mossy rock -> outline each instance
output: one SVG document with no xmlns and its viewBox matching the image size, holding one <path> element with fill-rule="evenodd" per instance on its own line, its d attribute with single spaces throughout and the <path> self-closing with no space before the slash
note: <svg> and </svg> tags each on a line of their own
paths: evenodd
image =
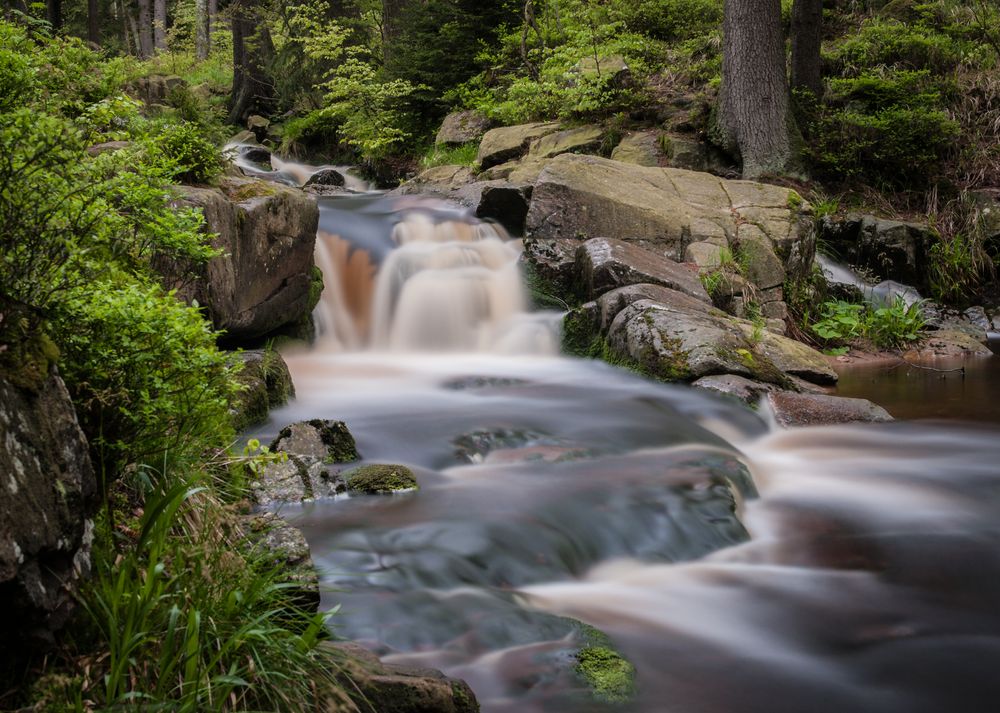
<svg viewBox="0 0 1000 713">
<path fill-rule="evenodd" d="M 626 702 L 633 697 L 635 688 L 635 667 L 614 649 L 604 646 L 587 646 L 577 653 L 577 664 L 575 669 L 579 675 L 585 679 L 592 690 L 595 698 L 603 702 L 614 703 Z"/>
<path fill-rule="evenodd" d="M 345 474 L 349 491 L 354 493 L 375 494 L 384 494 L 409 490 L 415 490 L 419 488 L 417 480 L 413 472 L 405 466 L 384 464 L 372 464 L 357 468 Z"/>
<path fill-rule="evenodd" d="M 33 391 L 39 390 L 48 378 L 53 365 L 57 364 L 60 354 L 58 347 L 49 337 L 43 334 L 36 334 L 20 341 L 8 344 L 5 351 L 0 352 L 0 377 L 19 387 Z"/>
<path fill-rule="evenodd" d="M 360 456 L 354 439 L 345 423 L 338 421 L 314 419 L 289 425 L 282 429 L 270 447 L 273 452 L 282 451 L 294 455 L 316 458 L 328 463 L 346 463 L 358 460 Z"/>
</svg>

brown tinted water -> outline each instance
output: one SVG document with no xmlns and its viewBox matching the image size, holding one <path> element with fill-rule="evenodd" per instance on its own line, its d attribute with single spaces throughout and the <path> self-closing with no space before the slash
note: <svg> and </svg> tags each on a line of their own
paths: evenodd
<svg viewBox="0 0 1000 713">
<path fill-rule="evenodd" d="M 846 367 L 840 371 L 837 395 L 868 399 L 884 407 L 897 419 L 943 420 L 999 423 L 1000 419 L 1000 356 L 978 357 L 966 360 L 938 358 L 916 361 L 913 366 L 901 363 Z M 994 342 L 994 348 L 1000 350 L 1000 343 Z"/>
</svg>

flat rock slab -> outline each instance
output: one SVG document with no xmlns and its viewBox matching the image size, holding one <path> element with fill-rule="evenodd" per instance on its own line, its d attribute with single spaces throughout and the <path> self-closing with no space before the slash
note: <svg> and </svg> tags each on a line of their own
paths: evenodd
<svg viewBox="0 0 1000 713">
<path fill-rule="evenodd" d="M 548 161 L 536 180 L 527 222 L 528 236 L 547 239 L 609 237 L 650 245 L 679 261 L 686 246 L 698 241 L 737 246 L 740 225 L 754 225 L 767 240 L 790 278 L 806 276 L 816 248 L 811 206 L 788 188 L 746 181 L 728 181 L 709 174 L 673 168 L 642 167 L 592 156 L 564 154 Z"/>
<path fill-rule="evenodd" d="M 527 124 L 498 128 L 488 131 L 483 137 L 478 151 L 477 162 L 481 169 L 486 169 L 523 156 L 528 150 L 532 142 L 559 130 L 560 126 L 558 122 L 538 122 Z"/>
<path fill-rule="evenodd" d="M 576 265 L 579 279 L 587 297 L 594 298 L 613 289 L 635 284 L 656 284 L 671 288 L 707 303 L 711 301 L 696 271 L 656 252 L 620 240 L 604 238 L 594 238 L 581 244 L 576 253 Z"/>
<path fill-rule="evenodd" d="M 765 400 L 774 415 L 776 422 L 783 427 L 814 426 L 842 424 L 860 422 L 887 422 L 893 420 L 892 416 L 881 407 L 865 399 L 849 398 L 818 394 L 805 394 L 781 391 L 766 394 Z"/>
<path fill-rule="evenodd" d="M 565 153 L 584 153 L 597 150 L 600 146 L 605 132 L 599 126 L 585 126 L 576 128 L 559 131 L 545 135 L 532 143 L 528 154 L 529 158 L 549 159 Z"/>
<path fill-rule="evenodd" d="M 657 131 L 630 132 L 622 139 L 612 152 L 611 159 L 617 161 L 638 166 L 655 167 L 663 165 L 667 158 L 664 154 L 661 143 L 661 132 Z"/>
</svg>

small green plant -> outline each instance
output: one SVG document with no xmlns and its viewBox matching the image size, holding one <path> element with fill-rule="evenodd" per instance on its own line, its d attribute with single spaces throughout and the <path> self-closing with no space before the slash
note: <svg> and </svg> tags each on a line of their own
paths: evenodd
<svg viewBox="0 0 1000 713">
<path fill-rule="evenodd" d="M 924 321 L 920 302 L 907 306 L 902 297 L 897 296 L 892 304 L 876 308 L 842 301 L 828 301 L 823 304 L 818 320 L 810 324 L 812 332 L 833 346 L 843 346 L 837 343 L 861 338 L 868 339 L 877 346 L 885 348 L 898 348 L 918 339 L 924 326 Z"/>
<path fill-rule="evenodd" d="M 475 163 L 478 151 L 478 142 L 471 142 L 459 146 L 449 147 L 434 145 L 421 160 L 421 166 L 426 169 L 444 165 L 456 165 L 468 167 L 472 167 Z"/>
<path fill-rule="evenodd" d="M 152 137 L 152 145 L 171 165 L 174 178 L 180 182 L 201 183 L 208 183 L 222 171 L 223 163 L 220 150 L 204 137 L 198 126 L 186 122 L 165 126 L 160 134 Z"/>
</svg>

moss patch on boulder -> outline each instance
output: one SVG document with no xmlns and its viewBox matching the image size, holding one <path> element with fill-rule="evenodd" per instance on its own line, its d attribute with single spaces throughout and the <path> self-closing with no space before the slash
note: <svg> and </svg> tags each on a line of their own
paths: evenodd
<svg viewBox="0 0 1000 713">
<path fill-rule="evenodd" d="M 373 464 L 357 468 L 345 474 L 349 491 L 354 493 L 377 494 L 383 494 L 409 490 L 416 490 L 419 486 L 415 476 L 411 470 L 405 466 L 384 464 Z"/>
<path fill-rule="evenodd" d="M 635 670 L 634 666 L 613 649 L 603 646 L 589 646 L 578 651 L 576 670 L 588 683 L 596 699 L 614 704 L 630 700 L 634 694 L 634 682 Z"/>
</svg>

